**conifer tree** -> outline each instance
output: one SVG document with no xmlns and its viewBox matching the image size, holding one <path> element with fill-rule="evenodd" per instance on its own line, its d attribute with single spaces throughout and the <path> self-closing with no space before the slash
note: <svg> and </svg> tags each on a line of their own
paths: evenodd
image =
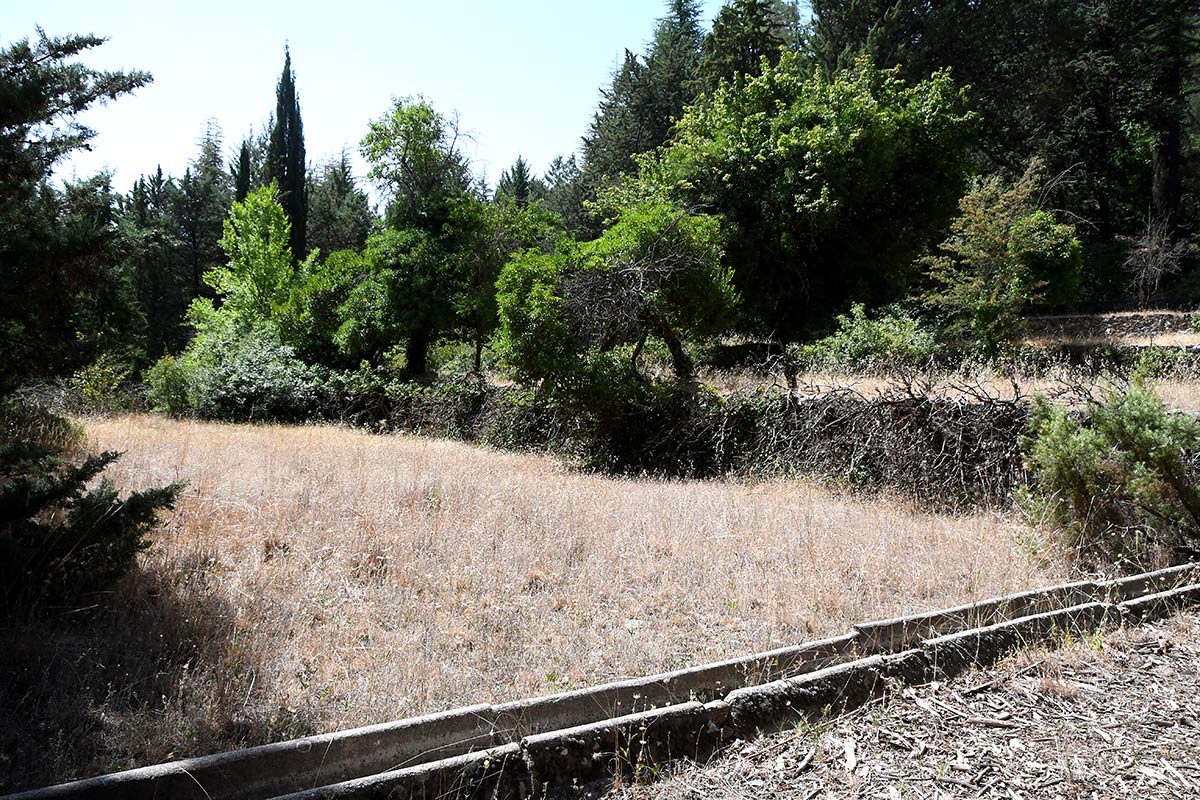
<svg viewBox="0 0 1200 800">
<path fill-rule="evenodd" d="M 249 139 L 243 141 L 240 148 L 238 160 L 234 173 L 234 201 L 241 202 L 245 200 L 249 192 L 251 184 L 251 156 Z"/>
<path fill-rule="evenodd" d="M 290 49 L 285 46 L 285 63 L 277 88 L 276 112 L 271 124 L 266 166 L 266 182 L 275 181 L 280 193 L 280 199 L 291 226 L 291 246 L 294 257 L 302 259 L 307 252 L 306 241 L 307 199 L 306 194 L 306 162 L 302 118 L 295 85 L 295 76 L 291 66 Z"/>
<path fill-rule="evenodd" d="M 712 92 L 722 81 L 733 82 L 739 75 L 749 79 L 761 73 L 762 58 L 772 66 L 779 62 L 780 49 L 787 42 L 789 21 L 781 11 L 785 7 L 771 0 L 732 0 L 719 10 L 710 33 L 704 38 L 699 69 L 699 79 L 704 90 Z"/>
<path fill-rule="evenodd" d="M 374 220 L 367 194 L 359 188 L 353 175 L 348 152 L 343 150 L 338 158 L 332 159 L 323 165 L 310 180 L 307 241 L 311 248 L 320 249 L 322 259 L 339 250 L 362 250 Z"/>
<path fill-rule="evenodd" d="M 583 198 L 594 196 L 597 189 L 618 176 L 633 169 L 635 156 L 649 151 L 666 143 L 675 120 L 682 116 L 683 110 L 694 98 L 702 37 L 699 3 L 695 0 L 669 0 L 667 15 L 657 23 L 654 37 L 643 58 L 628 50 L 608 89 L 603 92 L 599 107 L 583 141 Z M 600 230 L 592 229 L 586 233 L 598 234 Z"/>
<path fill-rule="evenodd" d="M 519 155 L 511 168 L 503 172 L 497 184 L 496 194 L 497 198 L 508 197 L 512 199 L 518 207 L 527 207 L 531 201 L 544 199 L 546 194 L 546 186 L 542 181 L 534 176 L 527 162 Z"/>
<path fill-rule="evenodd" d="M 199 152 L 189 166 L 179 184 L 175 214 L 192 288 L 192 296 L 199 296 L 207 292 L 203 279 L 205 273 L 223 262 L 224 256 L 219 245 L 223 223 L 232 199 L 232 182 L 222 155 L 222 131 L 215 121 L 210 119 L 201 138 Z"/>
</svg>

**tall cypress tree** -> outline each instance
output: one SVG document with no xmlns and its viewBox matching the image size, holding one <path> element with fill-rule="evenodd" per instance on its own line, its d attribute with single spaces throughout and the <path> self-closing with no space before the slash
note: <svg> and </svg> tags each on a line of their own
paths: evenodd
<svg viewBox="0 0 1200 800">
<path fill-rule="evenodd" d="M 251 156 L 249 139 L 245 139 L 241 144 L 238 161 L 233 174 L 236 201 L 241 202 L 245 200 L 249 193 L 251 182 Z"/>
<path fill-rule="evenodd" d="M 285 46 L 285 63 L 277 88 L 277 103 L 275 115 L 271 125 L 266 167 L 266 181 L 275 180 L 280 193 L 280 199 L 291 225 L 291 248 L 295 258 L 302 259 L 306 253 L 307 198 L 306 193 L 306 164 L 302 122 L 290 57 L 290 49 Z"/>
</svg>

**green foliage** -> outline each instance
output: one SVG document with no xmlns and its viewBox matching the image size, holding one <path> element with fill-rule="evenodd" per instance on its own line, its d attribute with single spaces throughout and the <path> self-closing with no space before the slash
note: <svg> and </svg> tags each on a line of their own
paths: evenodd
<svg viewBox="0 0 1200 800">
<path fill-rule="evenodd" d="M 438 331 L 445 326 L 453 313 L 452 299 L 459 289 L 456 272 L 439 240 L 422 230 L 413 228 L 398 230 L 389 228 L 374 232 L 369 238 L 363 260 L 365 269 L 362 279 L 353 287 L 339 309 L 340 325 L 334 339 L 341 352 L 352 360 L 375 359 L 400 342 L 407 342 L 407 369 L 418 375 L 425 373 L 425 352 Z"/>
<path fill-rule="evenodd" d="M 39 30 L 36 42 L 24 39 L 0 50 L 0 216 L 0 281 L 6 290 L 0 313 L 0 393 L 21 382 L 65 374 L 94 359 L 102 350 L 131 343 L 141 316 L 131 304 L 134 298 L 132 283 L 122 264 L 121 243 L 113 213 L 113 201 L 107 177 L 71 182 L 62 191 L 49 184 L 54 167 L 71 152 L 86 146 L 95 133 L 79 121 L 78 115 L 95 104 L 114 99 L 149 83 L 151 77 L 145 72 L 100 72 L 73 60 L 105 40 L 92 36 L 48 37 Z"/>
<path fill-rule="evenodd" d="M 1030 421 L 1030 434 L 1024 443 L 1033 483 L 1022 499 L 1035 520 L 1048 522 L 1056 526 L 1062 542 L 1086 566 L 1113 564 L 1126 568 L 1136 568 L 1194 553 L 1200 538 L 1200 489 L 1197 485 L 1196 457 L 1200 452 L 1200 424 L 1191 414 L 1168 411 L 1150 387 L 1134 384 L 1124 391 L 1112 391 L 1100 402 L 1089 403 L 1086 417 L 1038 398 Z"/>
<path fill-rule="evenodd" d="M 722 6 L 713 22 L 712 30 L 704 37 L 701 58 L 697 72 L 700 85 L 707 91 L 714 91 L 722 82 L 733 83 L 737 80 L 746 80 L 760 74 L 764 62 L 773 67 L 778 61 L 786 41 L 788 20 L 784 13 L 786 7 L 775 0 L 732 0 Z"/>
<path fill-rule="evenodd" d="M 965 109 L 965 98 L 945 71 L 909 87 L 894 72 L 879 70 L 863 59 L 831 79 L 811 75 L 802 57 L 785 51 L 778 64 L 750 80 L 722 87 L 692 105 L 677 126 L 674 140 L 656 156 L 642 159 L 642 182 L 664 187 L 687 206 L 711 209 L 724 215 L 730 224 L 729 260 L 752 321 L 789 339 L 851 298 L 884 302 L 898 298 L 909 281 L 914 258 L 928 246 L 952 215 L 963 186 L 975 117 Z"/>
<path fill-rule="evenodd" d="M 206 297 L 194 300 L 186 318 L 196 335 L 178 358 L 164 357 L 147 373 L 148 399 L 154 407 L 171 413 L 230 419 L 282 418 L 303 420 L 315 406 L 323 370 L 305 364 L 285 338 L 318 349 L 332 326 L 329 306 L 343 293 L 346 274 L 354 269 L 353 258 L 343 269 L 319 278 L 315 252 L 297 266 L 293 263 L 288 222 L 273 183 L 251 191 L 244 202 L 233 204 L 221 243 L 229 262 L 208 272 L 204 278 L 222 300 L 219 307 Z"/>
<path fill-rule="evenodd" d="M 107 413 L 126 407 L 128 399 L 125 393 L 134 370 L 133 365 L 129 360 L 114 352 L 106 352 L 90 364 L 76 371 L 67 381 L 64 398 L 69 406 L 90 413 Z"/>
<path fill-rule="evenodd" d="M 469 163 L 464 153 L 456 119 L 442 114 L 422 97 L 394 99 L 392 108 L 381 118 L 370 123 L 369 129 L 360 146 L 361 153 L 371 166 L 369 175 L 389 200 L 385 218 L 388 224 L 396 229 L 412 227 L 437 235 L 448 218 L 453 203 L 472 186 Z"/>
<path fill-rule="evenodd" d="M 340 250 L 362 250 L 373 223 L 373 217 L 368 197 L 357 185 L 352 172 L 348 153 L 343 150 L 339 157 L 326 162 L 309 181 L 308 194 L 307 246 L 327 254 Z"/>
<path fill-rule="evenodd" d="M 676 380 L 685 382 L 691 379 L 692 365 L 683 341 L 716 333 L 727 323 L 737 299 L 728 270 L 721 264 L 722 242 L 719 219 L 691 214 L 670 206 L 645 203 L 622 208 L 614 225 L 595 241 L 581 244 L 565 239 L 553 253 L 525 252 L 512 259 L 500 275 L 497 297 L 501 323 L 497 343 L 502 358 L 521 379 L 538 382 L 551 391 L 570 394 L 641 377 L 639 360 L 649 338 L 661 341 L 670 353 Z M 627 363 L 618 348 L 628 346 Z"/>
<path fill-rule="evenodd" d="M 70 602 L 82 594 L 106 588 L 132 566 L 137 553 L 150 545 L 145 537 L 157 524 L 160 510 L 172 508 L 184 486 L 178 483 L 121 497 L 107 478 L 91 489 L 86 487 L 120 454 L 110 452 L 88 456 L 78 465 L 65 458 L 61 429 L 65 423 L 44 412 L 16 407 L 7 401 L 0 410 L 0 595 L 3 611 L 9 612 L 42 604 Z"/>
<path fill-rule="evenodd" d="M 337 333 L 343 322 L 343 308 L 352 291 L 369 271 L 362 254 L 353 250 L 338 250 L 328 254 L 321 264 L 311 257 L 299 266 L 286 304 L 278 313 L 279 328 L 284 342 L 296 348 L 300 355 L 311 362 L 333 366 L 344 360 L 345 354 L 337 347 Z"/>
<path fill-rule="evenodd" d="M 1198 8 L 1189 0 L 992 0 L 976 3 L 932 3 L 916 0 L 813 0 L 814 34 L 811 47 L 818 61 L 830 72 L 865 51 L 880 67 L 898 66 L 909 81 L 920 80 L 949 65 L 960 83 L 971 87 L 972 106 L 983 119 L 973 157 L 985 170 L 1016 174 L 1033 158 L 1043 160 L 1049 173 L 1064 178 L 1047 187 L 1048 204 L 1090 224 L 1079 229 L 1090 257 L 1088 289 L 1100 298 L 1117 299 L 1124 287 L 1109 278 L 1121 262 L 1107 252 L 1116 234 L 1133 235 L 1150 208 L 1157 217 L 1178 217 L 1183 162 L 1182 129 L 1196 122 L 1187 112 L 1185 97 L 1196 88 Z"/>
<path fill-rule="evenodd" d="M 1011 351 L 1019 342 L 1023 329 L 1022 309 L 1031 304 L 1041 302 L 1066 302 L 1078 296 L 1081 280 L 1081 247 L 1072 226 L 1057 223 L 1051 215 L 1035 208 L 1035 195 L 1041 182 L 1040 165 L 1035 163 L 1026 170 L 1024 177 L 1008 188 L 996 178 L 977 180 L 969 193 L 960 201 L 960 214 L 951 224 L 951 234 L 941 246 L 941 254 L 924 259 L 937 289 L 926 298 L 930 305 L 947 315 L 949 331 L 990 360 Z"/>
<path fill-rule="evenodd" d="M 146 372 L 147 399 L 153 409 L 174 415 L 239 421 L 262 420 L 306 421 L 319 410 L 325 370 L 306 364 L 298 358 L 294 349 L 281 341 L 278 331 L 267 324 L 244 328 L 238 320 L 196 305 L 189 320 L 196 329 L 196 335 L 188 349 L 178 357 L 166 356 Z"/>
<path fill-rule="evenodd" d="M 624 174 L 636 171 L 635 156 L 648 152 L 666 143 L 676 122 L 695 97 L 698 87 L 695 79 L 702 37 L 700 4 L 695 0 L 668 0 L 666 16 L 658 21 L 652 40 L 642 57 L 628 49 L 621 64 L 615 72 L 583 139 L 580 191 L 576 199 L 582 204 Z M 589 239 L 601 233 L 598 221 L 578 214 L 578 207 L 560 210 L 570 229 L 579 230 Z"/>
<path fill-rule="evenodd" d="M 799 348 L 798 361 L 809 369 L 836 369 L 862 373 L 872 373 L 902 367 L 916 367 L 930 362 L 942 347 L 935 332 L 922 321 L 899 308 L 887 308 L 873 319 L 869 317 L 863 305 L 855 303 L 851 307 L 849 313 L 836 316 L 836 330 L 828 336 Z"/>
<path fill-rule="evenodd" d="M 307 178 L 307 166 L 301 112 L 296 92 L 295 75 L 292 69 L 289 49 L 285 46 L 285 61 L 276 92 L 276 110 L 271 122 L 266 163 L 266 182 L 274 182 L 278 188 L 279 197 L 290 225 L 288 245 L 295 258 L 302 258 L 307 254 L 306 241 L 308 202 L 306 182 Z"/>
<path fill-rule="evenodd" d="M 224 224 L 224 235 L 220 242 L 228 261 L 205 274 L 204 279 L 222 298 L 221 314 L 244 317 L 247 323 L 272 319 L 288 300 L 297 275 L 312 271 L 311 263 L 295 267 L 290 243 L 290 223 L 281 205 L 275 183 L 251 191 L 244 202 L 234 203 Z"/>
</svg>

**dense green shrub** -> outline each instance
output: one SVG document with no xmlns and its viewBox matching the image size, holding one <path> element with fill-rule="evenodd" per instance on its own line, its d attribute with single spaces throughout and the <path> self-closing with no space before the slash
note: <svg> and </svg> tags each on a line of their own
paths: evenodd
<svg viewBox="0 0 1200 800">
<path fill-rule="evenodd" d="M 504 268 L 497 283 L 500 327 L 497 339 L 498 352 L 517 378 L 540 386 L 546 392 L 591 408 L 585 397 L 602 404 L 605 395 L 639 393 L 635 383 L 649 381 L 640 359 L 648 347 L 659 341 L 667 351 L 676 382 L 688 383 L 694 373 L 688 343 L 719 331 L 730 319 L 737 302 L 729 271 L 722 264 L 722 238 L 719 219 L 662 203 L 633 202 L 616 210 L 615 223 L 593 242 L 580 243 L 565 238 L 552 254 L 530 250 L 517 255 Z"/>
<path fill-rule="evenodd" d="M 147 399 L 153 408 L 170 414 L 229 420 L 272 419 L 305 421 L 318 410 L 326 370 L 306 364 L 297 357 L 293 348 L 283 344 L 277 331 L 266 324 L 244 330 L 230 317 L 218 314 L 205 315 L 195 307 L 190 317 L 198 333 L 187 350 L 178 357 L 166 356 L 147 372 Z"/>
<path fill-rule="evenodd" d="M 855 303 L 851 307 L 849 313 L 836 316 L 837 329 L 828 336 L 800 347 L 798 355 L 799 365 L 809 369 L 842 369 L 857 372 L 887 372 L 890 368 L 919 366 L 929 362 L 938 352 L 941 347 L 934 330 L 916 317 L 897 307 L 886 308 L 873 319 L 868 316 L 863 305 Z"/>
<path fill-rule="evenodd" d="M 913 262 L 946 226 L 962 193 L 969 166 L 966 155 L 977 117 L 967 109 L 966 94 L 944 70 L 910 86 L 894 71 L 877 69 L 865 56 L 829 78 L 814 72 L 801 54 L 784 53 L 777 64 L 746 80 L 724 85 L 688 106 L 667 146 L 639 159 L 642 181 L 660 187 L 685 206 L 710 209 L 728 221 L 728 258 L 749 319 L 789 340 L 815 319 L 823 320 L 855 297 L 881 304 L 902 296 L 914 274 Z"/>
<path fill-rule="evenodd" d="M 44 411 L 19 407 L 6 400 L 0 411 L 0 611 L 8 612 L 38 604 L 70 601 L 81 594 L 105 588 L 131 567 L 138 552 L 150 545 L 144 536 L 157 525 L 160 510 L 172 508 L 184 485 L 178 483 L 121 497 L 107 478 L 91 488 L 87 486 L 120 455 L 112 451 L 84 457 L 78 465 L 67 458 L 66 449 L 78 438 L 64 421 Z"/>
<path fill-rule="evenodd" d="M 1112 391 L 1100 402 L 1089 403 L 1085 415 L 1039 398 L 1034 407 L 1025 446 L 1033 483 L 1021 498 L 1034 519 L 1052 524 L 1063 542 L 1084 565 L 1115 565 L 1126 568 L 1142 567 L 1190 553 L 1200 544 L 1200 487 L 1197 483 L 1197 457 L 1200 453 L 1200 423 L 1189 413 L 1168 411 L 1149 387 L 1135 384 L 1123 391 Z"/>
</svg>

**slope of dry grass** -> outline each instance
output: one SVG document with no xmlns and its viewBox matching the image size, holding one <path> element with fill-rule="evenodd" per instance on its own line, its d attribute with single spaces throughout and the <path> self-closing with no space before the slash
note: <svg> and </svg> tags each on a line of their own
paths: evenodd
<svg viewBox="0 0 1200 800">
<path fill-rule="evenodd" d="M 6 669 L 22 671 L 0 713 L 17 732 L 33 718 L 51 722 L 32 740 L 48 754 L 26 780 L 54 779 L 316 731 L 372 723 L 458 705 L 514 698 L 741 654 L 844 629 L 855 621 L 951 604 L 1060 578 L 1038 568 L 1020 542 L 1030 532 L 1001 515 L 940 517 L 882 500 L 852 500 L 798 481 L 756 484 L 625 481 L 572 473 L 549 458 L 495 453 L 444 441 L 370 435 L 329 427 L 229 426 L 134 416 L 86 423 L 94 447 L 127 451 L 110 472 L 118 485 L 132 489 L 189 477 L 185 498 L 141 560 L 141 569 L 85 628 L 16 630 Z M 25 750 L 9 744 L 13 760 Z"/>
</svg>

